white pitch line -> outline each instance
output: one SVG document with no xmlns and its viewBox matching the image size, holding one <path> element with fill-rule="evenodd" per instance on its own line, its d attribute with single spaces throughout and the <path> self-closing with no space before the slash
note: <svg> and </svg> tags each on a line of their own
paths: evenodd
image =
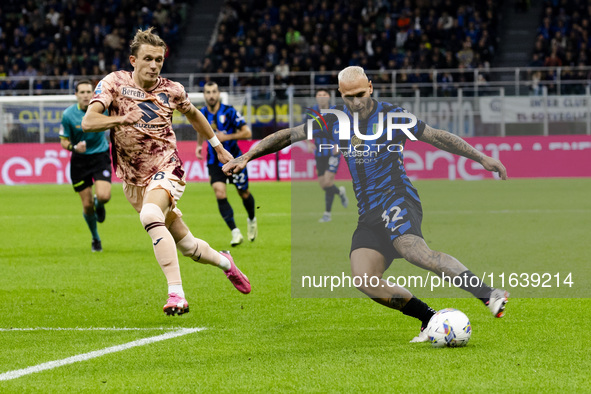
<svg viewBox="0 0 591 394">
<path fill-rule="evenodd" d="M 0 332 L 27 331 L 142 331 L 157 330 L 161 331 L 166 330 L 178 330 L 182 327 L 155 327 L 149 328 L 127 327 L 75 327 L 71 328 L 57 327 L 28 327 L 26 328 L 0 328 Z"/>
<path fill-rule="evenodd" d="M 52 369 L 63 366 L 83 361 L 135 347 L 149 344 L 185 335 L 204 330 L 206 328 L 187 328 L 152 337 L 145 338 L 120 345 L 110 347 L 99 350 L 70 357 L 60 360 L 53 361 L 40 364 L 22 369 L 7 372 L 0 374 L 0 381 L 12 380 L 26 375 Z"/>
</svg>

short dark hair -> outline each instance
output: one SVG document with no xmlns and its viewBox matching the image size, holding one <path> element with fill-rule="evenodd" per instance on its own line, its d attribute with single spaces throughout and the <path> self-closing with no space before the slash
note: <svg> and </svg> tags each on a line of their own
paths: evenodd
<svg viewBox="0 0 591 394">
<path fill-rule="evenodd" d="M 210 87 L 216 85 L 214 86 L 218 86 L 218 84 L 217 83 L 212 81 L 207 81 L 209 82 L 205 83 L 204 87 Z"/>
<path fill-rule="evenodd" d="M 81 80 L 77 82 L 76 82 L 75 86 L 75 90 L 76 94 L 78 91 L 78 87 L 81 85 L 87 84 L 91 85 L 91 89 L 93 87 L 93 83 L 89 80 L 87 79 L 83 79 L 85 80 Z"/>
<path fill-rule="evenodd" d="M 330 91 L 328 89 L 324 88 L 320 88 L 316 90 L 315 95 L 319 93 L 320 92 L 325 92 L 330 95 Z"/>
</svg>

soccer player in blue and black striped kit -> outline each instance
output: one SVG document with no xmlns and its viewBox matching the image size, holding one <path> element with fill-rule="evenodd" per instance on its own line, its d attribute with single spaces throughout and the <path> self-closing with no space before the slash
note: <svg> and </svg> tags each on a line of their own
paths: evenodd
<svg viewBox="0 0 591 394">
<path fill-rule="evenodd" d="M 232 232 L 231 245 L 236 246 L 243 242 L 243 236 L 235 223 L 233 210 L 227 199 L 226 188 L 226 183 L 234 184 L 242 200 L 248 215 L 247 222 L 247 237 L 251 242 L 255 240 L 258 232 L 257 221 L 255 215 L 255 200 L 249 189 L 249 179 L 246 167 L 240 173 L 236 173 L 231 176 L 225 175 L 221 169 L 222 165 L 212 148 L 208 144 L 207 162 L 211 185 L 216 197 L 220 214 Z M 204 97 L 207 105 L 202 107 L 201 111 L 211 125 L 218 138 L 226 150 L 235 157 L 239 157 L 242 153 L 237 143 L 238 140 L 251 138 L 252 133 L 244 118 L 234 107 L 221 103 L 218 85 L 214 82 L 207 82 L 204 87 Z M 201 151 L 202 141 L 198 140 L 196 155 L 201 160 Z"/>
<path fill-rule="evenodd" d="M 350 129 L 348 139 L 339 140 L 339 120 L 337 116 L 325 115 L 328 124 L 327 137 L 332 137 L 334 143 L 338 145 L 344 156 L 352 177 L 354 190 L 358 201 L 359 221 L 353 236 L 350 257 L 353 277 L 376 277 L 380 279 L 376 287 L 373 281 L 365 281 L 357 288 L 376 302 L 421 320 L 421 332 L 410 342 L 426 342 L 429 338 L 424 330 L 435 311 L 405 288 L 388 285 L 381 277 L 394 258 L 403 258 L 417 266 L 449 279 L 462 278 L 460 288 L 468 291 L 485 304 L 495 317 L 503 317 L 509 294 L 505 290 L 490 288 L 454 257 L 429 248 L 423 238 L 421 229 L 422 209 L 419 195 L 406 174 L 403 163 L 403 155 L 399 147 L 410 138 L 403 130 L 419 140 L 451 153 L 466 157 L 480 163 L 486 170 L 497 172 L 503 180 L 507 178 L 506 170 L 501 162 L 478 151 L 458 136 L 445 131 L 432 128 L 419 120 L 410 128 L 412 119 L 403 108 L 384 102 L 378 102 L 372 99 L 373 86 L 361 67 L 351 66 L 339 72 L 339 90 L 346 106 L 338 108 L 348 118 Z M 267 137 L 248 152 L 224 165 L 223 169 L 227 174 L 241 171 L 248 161 L 279 150 L 307 137 L 306 124 L 294 128 L 281 130 Z M 380 117 L 385 124 L 387 114 L 395 113 L 402 121 L 397 121 L 398 129 L 394 129 L 391 140 L 387 140 L 387 132 L 375 141 L 365 141 L 353 134 L 356 117 L 359 124 L 359 132 L 368 136 L 381 127 L 378 123 Z M 360 154 L 359 150 L 368 150 L 369 154 Z M 357 146 L 364 143 L 365 148 L 357 150 Z"/>
</svg>

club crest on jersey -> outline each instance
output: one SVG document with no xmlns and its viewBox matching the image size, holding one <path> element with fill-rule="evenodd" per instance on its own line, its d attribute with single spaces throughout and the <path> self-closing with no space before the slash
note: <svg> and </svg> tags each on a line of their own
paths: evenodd
<svg viewBox="0 0 591 394">
<path fill-rule="evenodd" d="M 357 147 L 359 145 L 363 143 L 363 141 L 355 135 L 351 138 L 351 144 L 353 147 Z"/>
<path fill-rule="evenodd" d="M 226 119 L 226 115 L 221 115 L 218 117 L 219 123 L 223 123 L 222 124 L 224 123 Z"/>
<path fill-rule="evenodd" d="M 139 89 L 127 87 L 123 87 L 120 93 L 124 96 L 133 98 L 137 98 L 141 99 L 145 98 L 145 93 Z"/>
</svg>

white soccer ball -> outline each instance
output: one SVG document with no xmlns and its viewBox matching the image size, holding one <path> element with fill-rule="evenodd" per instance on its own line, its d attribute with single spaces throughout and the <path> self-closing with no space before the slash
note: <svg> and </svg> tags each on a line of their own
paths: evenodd
<svg viewBox="0 0 591 394">
<path fill-rule="evenodd" d="M 456 309 L 448 308 L 437 312 L 430 320 L 426 329 L 429 340 L 433 347 L 462 347 L 467 344 L 471 336 L 471 324 L 467 316 L 462 312 Z"/>
</svg>

